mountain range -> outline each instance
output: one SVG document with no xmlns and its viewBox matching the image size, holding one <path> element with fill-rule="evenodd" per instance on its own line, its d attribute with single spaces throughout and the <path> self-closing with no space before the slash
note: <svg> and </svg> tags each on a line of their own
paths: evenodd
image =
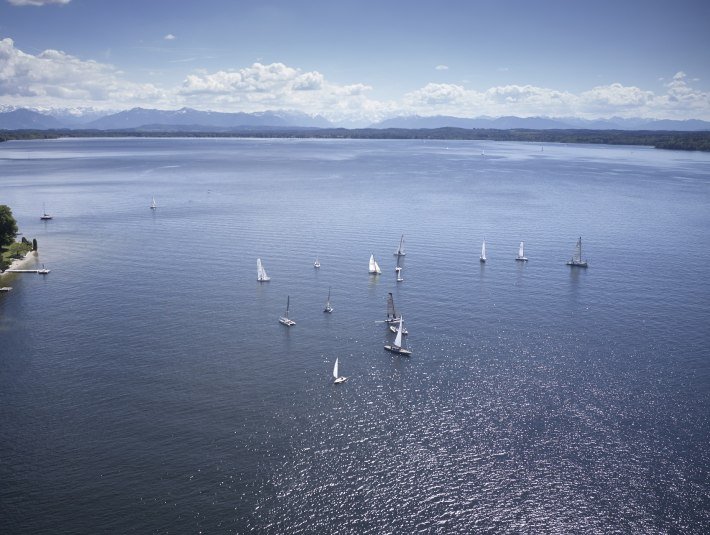
<svg viewBox="0 0 710 535">
<path fill-rule="evenodd" d="M 40 111 L 23 108 L 0 110 L 0 130 L 30 130 L 73 129 L 167 131 L 205 131 L 226 132 L 237 130 L 292 128 L 332 128 L 336 126 L 320 115 L 313 116 L 293 111 L 267 111 L 255 113 L 231 113 L 204 111 L 187 108 L 176 110 L 162 110 L 138 108 L 107 114 L 91 110 L 58 110 Z M 520 117 L 511 116 L 466 118 L 449 116 L 415 116 L 394 117 L 371 125 L 370 128 L 381 129 L 389 128 L 424 129 L 451 127 L 470 129 L 531 129 L 538 130 L 561 129 L 618 130 L 710 131 L 710 122 L 699 120 L 656 120 L 614 117 L 606 119 L 587 120 L 578 118 Z"/>
</svg>

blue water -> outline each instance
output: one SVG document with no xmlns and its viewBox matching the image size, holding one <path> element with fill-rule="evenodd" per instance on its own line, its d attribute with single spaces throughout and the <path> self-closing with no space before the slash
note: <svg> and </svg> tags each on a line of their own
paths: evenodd
<svg viewBox="0 0 710 535">
<path fill-rule="evenodd" d="M 10 205 L 24 235 L 39 240 L 39 263 L 51 269 L 50 275 L 4 275 L 0 282 L 15 289 L 0 297 L 0 532 L 13 533 L 703 533 L 710 523 L 710 245 L 710 155 L 626 147 L 481 142 L 192 139 L 69 139 L 0 143 L 0 204 Z M 389 291 L 406 321 L 410 359 L 382 350 L 393 338 L 382 323 Z M 583 239 L 587 270 L 565 266 L 578 236 Z M 394 249 L 405 234 L 404 282 L 396 283 Z M 289 329 L 277 323 L 289 296 L 295 326 Z M 333 386 L 331 372 L 336 356 L 348 383 Z M 256 282 L 256 257 L 261 257 L 272 281 Z M 373 252 L 384 273 L 369 277 L 366 262 Z M 519 241 L 525 240 L 528 263 L 514 261 Z M 334 314 L 321 312 L 330 286 Z M 489 262 L 477 260 L 485 236 Z M 40 222 L 43 203 L 55 219 Z M 160 208 L 148 209 L 154 195 Z"/>
</svg>

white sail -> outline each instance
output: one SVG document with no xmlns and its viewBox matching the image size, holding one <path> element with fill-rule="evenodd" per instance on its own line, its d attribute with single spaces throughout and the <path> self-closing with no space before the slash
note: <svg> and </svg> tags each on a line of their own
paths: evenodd
<svg viewBox="0 0 710 535">
<path fill-rule="evenodd" d="M 394 345 L 398 347 L 402 347 L 402 324 L 403 320 L 401 316 L 399 319 L 399 325 L 397 330 L 397 334 L 394 343 Z"/>
<path fill-rule="evenodd" d="M 381 272 L 380 268 L 376 261 L 375 262 L 374 254 L 371 254 L 371 256 L 369 262 L 369 273 L 372 274 L 380 274 Z"/>
<path fill-rule="evenodd" d="M 336 358 L 336 359 L 333 370 L 333 377 L 336 379 L 338 379 L 338 358 Z"/>
<path fill-rule="evenodd" d="M 588 264 L 585 260 L 582 259 L 582 250 L 581 237 L 579 237 L 576 243 L 575 249 L 571 260 L 567 262 L 567 265 L 586 268 Z"/>
<path fill-rule="evenodd" d="M 575 251 L 573 255 L 573 261 L 580 263 L 582 258 L 582 254 L 581 249 L 582 249 L 581 242 L 581 237 L 579 237 L 576 244 Z"/>
<path fill-rule="evenodd" d="M 521 241 L 519 247 L 518 257 L 523 258 L 524 256 L 524 243 L 525 242 Z"/>
<path fill-rule="evenodd" d="M 264 281 L 268 281 L 271 279 L 270 278 L 267 274 L 263 266 L 260 258 L 257 258 L 257 280 L 261 282 Z"/>
<path fill-rule="evenodd" d="M 333 310 L 333 306 L 332 308 L 330 301 L 331 293 L 331 289 L 329 286 L 329 291 L 327 300 L 325 305 L 324 312 L 331 313 Z"/>
<path fill-rule="evenodd" d="M 154 197 L 153 196 L 152 201 L 150 207 L 151 209 L 155 209 L 157 208 L 157 204 Z"/>
<path fill-rule="evenodd" d="M 402 233 L 399 246 L 397 250 L 394 254 L 397 256 L 405 256 L 406 253 L 405 253 L 403 244 L 404 240 L 404 236 Z"/>
<path fill-rule="evenodd" d="M 480 259 L 485 262 L 486 260 L 486 246 L 485 239 L 484 239 L 482 244 L 481 255 Z"/>
</svg>

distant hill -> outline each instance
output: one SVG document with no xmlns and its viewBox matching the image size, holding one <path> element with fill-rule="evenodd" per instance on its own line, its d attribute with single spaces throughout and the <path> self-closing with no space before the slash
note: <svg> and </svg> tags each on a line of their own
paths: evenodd
<svg viewBox="0 0 710 535">
<path fill-rule="evenodd" d="M 494 118 L 488 117 L 466 118 L 447 116 L 402 116 L 389 119 L 373 124 L 371 128 L 385 129 L 392 128 L 418 129 L 423 128 L 442 128 L 451 127 L 455 128 L 484 129 L 532 129 L 537 130 L 560 129 L 619 130 L 700 131 L 710 131 L 710 122 L 698 120 L 652 120 L 636 118 L 627 119 L 615 117 L 608 119 L 589 120 L 567 117 L 560 118 L 530 117 L 525 118 L 510 116 Z"/>
<path fill-rule="evenodd" d="M 274 111 L 268 111 L 256 113 L 229 113 L 202 111 L 186 108 L 175 110 L 163 110 L 135 108 L 106 116 L 88 123 L 84 127 L 105 130 L 139 128 L 149 125 L 153 130 L 157 125 L 188 126 L 204 130 L 211 128 L 225 129 L 243 127 L 329 127 L 333 125 L 321 116 L 314 117 L 296 112 Z"/>
<path fill-rule="evenodd" d="M 9 130 L 32 129 L 55 129 L 62 128 L 63 124 L 55 118 L 32 110 L 22 108 L 11 111 L 0 112 L 0 129 Z"/>
</svg>

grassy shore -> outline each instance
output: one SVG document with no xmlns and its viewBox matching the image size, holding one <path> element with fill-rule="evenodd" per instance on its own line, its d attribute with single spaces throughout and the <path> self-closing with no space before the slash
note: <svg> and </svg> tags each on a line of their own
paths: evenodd
<svg viewBox="0 0 710 535">
<path fill-rule="evenodd" d="M 0 258 L 0 271 L 12 268 L 17 269 L 19 265 L 32 258 L 33 255 L 29 254 L 33 252 L 32 244 L 29 242 L 15 242 L 2 251 Z"/>
</svg>

